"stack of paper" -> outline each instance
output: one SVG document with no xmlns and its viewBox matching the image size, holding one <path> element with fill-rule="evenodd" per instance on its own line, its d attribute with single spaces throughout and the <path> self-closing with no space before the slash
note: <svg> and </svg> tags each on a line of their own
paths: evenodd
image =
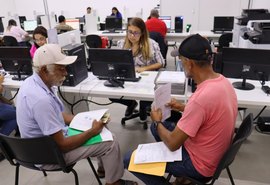
<svg viewBox="0 0 270 185">
<path fill-rule="evenodd" d="M 131 171 L 137 172 L 154 175 L 160 176 L 164 176 L 166 166 L 166 162 L 181 161 L 182 159 L 182 147 L 179 149 L 173 152 L 169 150 L 167 146 L 162 142 L 155 142 L 157 143 L 141 144 L 139 145 L 137 149 L 133 152 L 129 166 L 128 170 Z"/>
<path fill-rule="evenodd" d="M 156 89 L 161 85 L 163 85 L 167 83 L 171 83 L 171 94 L 184 94 L 185 92 L 185 76 L 184 72 L 176 71 L 160 71 L 155 82 L 155 89 Z"/>
<path fill-rule="evenodd" d="M 78 113 L 73 119 L 69 126 L 68 133 L 69 136 L 75 135 L 92 128 L 92 124 L 95 119 L 98 120 L 100 120 L 105 113 L 107 113 L 108 109 L 102 109 L 100 110 L 90 111 L 88 112 Z M 88 145 L 102 142 L 107 141 L 112 141 L 113 139 L 112 133 L 105 127 L 104 126 L 101 132 L 101 133 L 89 139 L 84 145 Z"/>
</svg>

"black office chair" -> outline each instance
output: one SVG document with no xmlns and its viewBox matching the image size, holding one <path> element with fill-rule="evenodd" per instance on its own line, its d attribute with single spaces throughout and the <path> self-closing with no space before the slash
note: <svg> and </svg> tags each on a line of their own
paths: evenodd
<svg viewBox="0 0 270 185">
<path fill-rule="evenodd" d="M 19 46 L 19 45 L 15 37 L 11 36 L 4 36 L 3 39 L 4 45 L 7 46 Z"/>
<path fill-rule="evenodd" d="M 225 33 L 223 34 L 219 37 L 217 49 L 218 52 L 222 52 L 222 48 L 225 47 L 229 47 L 229 43 L 232 42 L 232 38 L 233 34 L 231 33 Z"/>
<path fill-rule="evenodd" d="M 101 48 L 102 46 L 102 41 L 100 36 L 92 34 L 93 35 L 87 35 L 86 38 L 86 43 L 89 48 Z"/>
<path fill-rule="evenodd" d="M 89 47 L 87 48 L 101 48 L 102 46 L 102 41 L 100 36 L 98 35 L 90 34 L 92 35 L 87 35 L 86 37 L 86 41 L 85 41 L 87 46 Z M 88 71 L 91 71 L 91 65 L 89 59 L 89 56 L 88 58 L 87 63 L 87 67 Z M 90 57 L 90 52 L 88 49 L 88 57 L 89 55 Z"/>
<path fill-rule="evenodd" d="M 166 57 L 168 49 L 168 47 L 165 42 L 164 37 L 158 32 L 149 32 L 149 37 L 157 42 L 159 45 L 161 53 L 165 61 L 164 68 L 165 68 L 167 64 L 166 61 Z"/>
<path fill-rule="evenodd" d="M 15 185 L 19 185 L 19 167 L 22 166 L 35 170 L 42 171 L 45 177 L 47 176 L 46 171 L 63 171 L 64 173 L 68 173 L 73 172 L 75 179 L 75 185 L 79 185 L 79 182 L 77 172 L 73 168 L 76 163 L 67 165 L 63 157 L 63 155 L 53 138 L 49 136 L 47 136 L 36 138 L 21 138 L 11 137 L 0 134 L 0 147 L 5 157 L 11 165 L 16 166 L 15 181 Z M 50 170 L 46 170 L 39 168 L 36 164 L 42 165 L 47 164 L 55 165 L 59 165 L 59 169 Z M 100 185 L 102 184 L 92 163 L 89 157 L 87 159 L 95 176 L 97 180 Z"/>
<path fill-rule="evenodd" d="M 238 130 L 233 139 L 233 141 L 231 145 L 227 150 L 221 159 L 213 176 L 214 177 L 207 178 L 206 180 L 202 181 L 197 180 L 190 177 L 182 177 L 192 182 L 192 184 L 197 185 L 213 185 L 215 182 L 219 177 L 223 169 L 226 169 L 227 172 L 231 183 L 233 185 L 235 185 L 233 178 L 230 171 L 229 167 L 232 163 L 234 160 L 236 155 L 240 148 L 242 144 L 248 137 L 251 134 L 252 130 L 253 120 L 253 116 L 251 112 L 242 122 Z M 167 180 L 169 181 L 171 177 L 171 173 L 167 176 Z"/>
</svg>

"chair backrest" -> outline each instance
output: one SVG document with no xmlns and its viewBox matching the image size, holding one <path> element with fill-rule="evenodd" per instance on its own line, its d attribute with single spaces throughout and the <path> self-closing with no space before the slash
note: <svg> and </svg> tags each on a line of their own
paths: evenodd
<svg viewBox="0 0 270 185">
<path fill-rule="evenodd" d="M 59 165 L 61 167 L 62 171 L 66 172 L 66 164 L 64 159 L 62 153 L 54 140 L 50 136 L 46 136 L 37 138 L 23 138 L 11 137 L 4 135 L 0 134 L 0 147 L 7 160 L 9 161 L 11 165 L 16 165 L 16 161 L 21 165 L 33 169 L 37 169 L 35 165 L 38 164 L 42 165 L 47 164 Z"/>
<path fill-rule="evenodd" d="M 251 113 L 247 115 L 242 122 L 237 131 L 234 137 L 233 142 L 234 142 L 240 139 L 241 138 L 246 138 L 250 135 L 252 131 L 253 121 L 253 114 Z"/>
<path fill-rule="evenodd" d="M 167 47 L 163 36 L 158 32 L 149 32 L 149 37 L 157 42 L 159 45 L 161 53 L 164 59 L 166 59 L 166 56 L 167 52 L 166 47 Z"/>
<path fill-rule="evenodd" d="M 11 36 L 5 36 L 3 37 L 4 45 L 7 46 L 18 46 L 18 43 L 15 37 Z"/>
<path fill-rule="evenodd" d="M 213 180 L 214 180 L 218 179 L 223 169 L 227 168 L 234 160 L 234 159 L 242 144 L 250 134 L 252 130 L 253 117 L 254 116 L 250 113 L 242 122 L 241 126 L 240 126 L 238 131 L 234 137 L 233 142 L 221 159 L 215 172 L 213 176 Z"/>
<path fill-rule="evenodd" d="M 232 38 L 233 34 L 231 33 L 225 33 L 223 34 L 219 37 L 218 44 L 219 42 L 218 51 L 221 51 L 223 47 L 229 47 L 229 43 L 232 42 Z"/>
<path fill-rule="evenodd" d="M 102 46 L 102 41 L 100 36 L 96 35 L 87 35 L 86 38 L 86 43 L 89 48 L 101 48 Z"/>
</svg>

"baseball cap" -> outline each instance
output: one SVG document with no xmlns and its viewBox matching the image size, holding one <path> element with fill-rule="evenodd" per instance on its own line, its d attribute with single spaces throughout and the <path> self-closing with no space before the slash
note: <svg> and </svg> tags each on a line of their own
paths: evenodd
<svg viewBox="0 0 270 185">
<path fill-rule="evenodd" d="M 53 64 L 66 65 L 72 64 L 77 58 L 77 56 L 68 56 L 64 55 L 61 51 L 61 47 L 59 45 L 55 44 L 45 44 L 37 49 L 34 55 L 33 62 L 33 66 L 37 67 L 45 65 Z"/>
<path fill-rule="evenodd" d="M 208 60 L 209 56 L 213 55 L 212 54 L 211 46 L 210 45 L 207 39 L 198 34 L 196 34 L 190 36 L 183 41 L 179 47 L 179 49 L 174 50 L 171 52 L 171 56 L 175 57 L 179 56 L 183 56 L 190 59 L 197 60 Z"/>
</svg>

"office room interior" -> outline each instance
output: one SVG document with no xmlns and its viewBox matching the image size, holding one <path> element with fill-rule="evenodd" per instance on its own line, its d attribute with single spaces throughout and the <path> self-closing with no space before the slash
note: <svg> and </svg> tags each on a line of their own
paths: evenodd
<svg viewBox="0 0 270 185">
<path fill-rule="evenodd" d="M 183 0 L 140 0 L 132 1 L 120 0 L 116 1 L 108 0 L 59 0 L 55 1 L 51 0 L 0 0 L 0 16 L 2 19 L 5 30 L 9 19 L 14 19 L 18 21 L 18 16 L 25 16 L 27 20 L 35 20 L 37 15 L 43 15 L 47 14 L 52 17 L 56 16 L 63 15 L 68 19 L 83 17 L 86 13 L 86 8 L 91 6 L 93 15 L 98 18 L 97 23 L 104 23 L 107 16 L 110 16 L 112 7 L 117 7 L 122 14 L 123 18 L 123 25 L 126 25 L 128 17 L 139 17 L 146 21 L 152 9 L 158 9 L 160 16 L 171 16 L 171 34 L 174 34 L 175 16 L 183 16 L 183 29 L 181 39 L 173 40 L 177 35 L 170 36 L 169 31 L 167 34 L 169 42 L 172 47 L 169 46 L 166 58 L 167 62 L 167 66 L 161 70 L 175 71 L 179 69 L 177 65 L 178 58 L 174 58 L 170 54 L 174 49 L 180 45 L 182 40 L 190 35 L 198 33 L 211 33 L 208 37 L 212 40 L 211 45 L 218 44 L 218 38 L 225 32 L 212 33 L 215 16 L 234 17 L 240 17 L 244 9 L 265 9 L 270 11 L 270 0 L 191 0 L 187 1 Z M 270 149 L 269 145 L 270 139 L 270 130 L 265 132 L 259 131 L 255 121 L 251 134 L 241 147 L 236 156 L 230 168 L 230 169 L 236 185 L 270 185 Z M 74 107 L 76 113 L 83 111 L 107 108 L 109 109 L 111 120 L 108 127 L 115 135 L 119 142 L 122 155 L 131 150 L 136 149 L 139 144 L 155 142 L 150 130 L 151 120 L 150 116 L 147 117 L 148 130 L 141 124 L 139 118 L 128 120 L 124 126 L 121 124 L 125 111 L 125 106 L 115 103 L 105 106 L 97 105 L 93 103 L 86 103 L 82 102 Z M 41 172 L 21 167 L 19 184 L 23 185 L 36 184 L 46 185 L 55 184 L 59 185 L 64 184 L 74 184 L 73 175 L 60 172 L 48 172 L 47 178 Z M 260 114 L 260 117 L 270 117 L 270 102 L 268 94 L 263 93 L 266 104 L 253 102 L 244 107 L 245 109 L 238 112 L 236 127 L 239 127 L 244 116 L 253 113 L 253 118 Z M 80 184 L 98 184 L 93 173 L 89 167 L 86 160 L 82 160 L 76 164 L 75 168 L 78 173 Z M 10 185 L 15 183 L 15 167 L 11 165 L 7 160 L 0 161 L 0 184 Z M 77 99 L 86 98 L 102 104 L 108 103 L 109 99 L 104 94 L 91 96 L 91 89 L 85 94 L 73 95 L 71 86 L 61 88 L 66 91 L 65 96 L 69 99 Z M 226 169 L 222 171 L 219 179 L 214 183 L 218 185 L 224 185 L 231 184 Z M 126 170 L 123 179 L 130 179 L 136 181 L 140 184 L 145 184 Z M 13 96 L 16 88 L 12 87 L 6 89 L 9 98 Z M 270 42 L 268 38 L 269 43 L 263 44 L 263 48 L 255 47 L 258 49 L 265 49 L 270 51 Z M 81 39 L 83 43 L 86 37 L 85 33 L 80 33 Z M 244 98 L 251 99 L 258 99 L 250 95 Z M 64 40 L 67 42 L 73 40 L 68 38 L 63 36 Z M 93 157 L 93 163 L 97 168 L 97 161 Z M 188 35 L 186 25 L 191 25 Z M 230 43 L 230 47 L 234 47 L 233 39 Z M 85 49 L 86 59 L 88 56 L 87 48 Z M 105 180 L 101 178 L 101 182 L 105 184 Z M 235 34 L 234 29 L 229 32 Z M 266 85 L 270 86 L 270 83 L 266 81 Z M 111 93 L 116 96 L 117 91 Z M 80 92 L 81 88 L 75 90 Z M 66 45 L 64 41 L 61 45 Z M 233 23 L 236 24 L 236 18 Z M 111 36 L 118 39 L 117 36 Z M 112 48 L 117 47 L 114 44 Z M 12 92 L 9 95 L 10 88 Z M 260 92 L 255 95 L 261 95 Z M 69 108 L 68 104 L 64 105 Z M 259 87 L 258 91 L 262 91 Z M 241 91 L 237 91 L 242 95 Z"/>
</svg>

